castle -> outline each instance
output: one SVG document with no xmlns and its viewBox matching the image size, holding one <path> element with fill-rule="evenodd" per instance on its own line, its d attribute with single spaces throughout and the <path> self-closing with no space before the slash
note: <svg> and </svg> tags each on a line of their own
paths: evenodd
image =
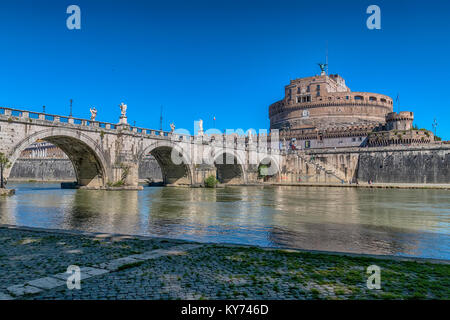
<svg viewBox="0 0 450 320">
<path fill-rule="evenodd" d="M 391 97 L 381 94 L 365 92 L 352 92 L 342 77 L 337 74 L 327 74 L 321 64 L 322 71 L 320 75 L 292 80 L 285 88 L 285 98 L 274 103 L 269 108 L 270 128 L 280 130 L 280 139 L 286 141 L 294 141 L 298 149 L 322 148 L 353 147 L 420 144 L 434 142 L 434 136 L 430 131 L 413 129 L 414 116 L 412 112 L 406 111 L 398 113 L 393 112 L 393 101 Z"/>
</svg>

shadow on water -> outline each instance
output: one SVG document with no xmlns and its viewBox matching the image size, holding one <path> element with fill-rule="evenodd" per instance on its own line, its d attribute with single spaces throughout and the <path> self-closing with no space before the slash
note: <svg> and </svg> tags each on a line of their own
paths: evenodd
<svg viewBox="0 0 450 320">
<path fill-rule="evenodd" d="M 17 193 L 14 197 L 0 199 L 0 223 L 6 223 L 41 227 L 162 236 L 200 241 L 238 243 L 282 247 L 379 254 L 406 255 L 446 259 L 450 258 L 449 224 L 450 220 L 450 194 L 444 190 L 397 190 L 307 187 L 231 187 L 215 189 L 159 187 L 146 188 L 142 191 L 124 191 L 60 190 L 57 184 L 17 184 Z"/>
</svg>

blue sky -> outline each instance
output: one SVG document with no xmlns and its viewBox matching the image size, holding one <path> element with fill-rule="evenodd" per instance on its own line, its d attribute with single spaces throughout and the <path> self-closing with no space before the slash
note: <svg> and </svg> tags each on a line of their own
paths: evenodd
<svg viewBox="0 0 450 320">
<path fill-rule="evenodd" d="M 402 110 L 414 111 L 417 125 L 430 129 L 434 118 L 438 120 L 438 135 L 450 140 L 450 103 L 447 84 L 450 77 L 450 2 L 442 0 L 340 1 L 229 0 L 225 1 L 133 1 L 97 0 L 47 1 L 5 0 L 0 3 L 1 50 L 0 55 L 0 105 L 38 111 L 45 105 L 48 113 L 69 114 L 69 99 L 74 99 L 73 116 L 89 118 L 89 107 L 96 106 L 99 121 L 118 122 L 120 101 L 127 103 L 129 122 L 146 128 L 159 128 L 160 105 L 164 107 L 164 129 L 169 129 L 169 123 L 174 121 L 177 127 L 193 130 L 193 121 L 202 117 L 205 129 L 214 126 L 213 115 L 218 129 L 231 128 L 269 128 L 268 105 L 283 97 L 285 85 L 293 78 L 313 75 L 319 72 L 316 62 L 324 61 L 327 41 L 329 50 L 329 71 L 343 76 L 352 90 L 374 92 L 389 95 L 395 99 L 399 91 Z M 66 7 L 74 3 L 81 7 L 81 30 L 67 30 L 66 25 Z M 366 29 L 366 7 L 376 3 L 381 9 L 381 30 Z"/>
</svg>

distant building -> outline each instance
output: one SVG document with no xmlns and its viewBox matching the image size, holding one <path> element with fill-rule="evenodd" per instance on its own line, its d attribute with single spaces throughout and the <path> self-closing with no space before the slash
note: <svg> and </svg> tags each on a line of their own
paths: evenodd
<svg viewBox="0 0 450 320">
<path fill-rule="evenodd" d="M 59 148 L 52 144 L 42 140 L 38 140 L 27 148 L 22 152 L 20 158 L 25 159 L 68 159 L 67 155 Z"/>
<path fill-rule="evenodd" d="M 353 147 L 376 145 L 427 143 L 433 142 L 434 138 L 431 132 L 417 129 L 412 135 L 412 124 L 414 117 L 412 112 L 393 113 L 393 101 L 391 97 L 381 94 L 365 92 L 352 92 L 342 77 L 336 74 L 328 75 L 324 71 L 320 75 L 292 80 L 285 88 L 285 98 L 269 106 L 270 129 L 280 129 L 280 139 L 288 141 L 296 140 L 297 148 L 303 149 L 314 148 Z M 405 132 L 401 134 L 390 134 L 383 137 L 388 140 L 373 140 L 376 136 L 370 134 L 378 131 L 378 138 L 383 131 L 400 131 Z"/>
</svg>

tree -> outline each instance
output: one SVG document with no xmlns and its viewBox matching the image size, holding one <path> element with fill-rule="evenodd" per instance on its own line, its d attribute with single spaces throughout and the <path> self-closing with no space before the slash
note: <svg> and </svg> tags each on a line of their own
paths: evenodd
<svg viewBox="0 0 450 320">
<path fill-rule="evenodd" d="M 10 167 L 11 165 L 10 161 L 9 160 L 6 156 L 6 155 L 0 152 L 0 188 L 5 188 L 4 174 L 4 170 Z"/>
<path fill-rule="evenodd" d="M 212 175 L 208 176 L 205 180 L 205 187 L 210 188 L 215 188 L 219 181 L 218 181 L 214 175 Z"/>
</svg>

